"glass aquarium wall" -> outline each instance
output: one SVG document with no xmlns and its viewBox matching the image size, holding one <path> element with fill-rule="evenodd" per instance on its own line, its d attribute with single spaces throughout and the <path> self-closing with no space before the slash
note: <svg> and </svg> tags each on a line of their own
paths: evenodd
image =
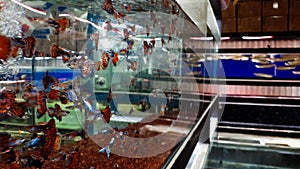
<svg viewBox="0 0 300 169">
<path fill-rule="evenodd" d="M 196 6 L 187 11 L 186 3 L 168 0 L 151 0 L 113 1 L 109 0 L 89 1 L 42 1 L 0 0 L 0 41 L 1 45 L 0 52 L 1 89 L 0 100 L 0 129 L 1 159 L 0 168 L 127 168 L 162 168 L 167 166 L 182 145 L 207 106 L 203 101 L 204 96 L 199 93 L 199 82 L 195 77 L 198 70 L 193 68 L 207 60 L 207 51 L 217 52 L 220 35 L 214 31 L 215 24 L 213 14 L 208 1 L 190 2 Z M 215 40 L 206 42 L 202 52 L 195 52 L 188 42 L 195 37 L 206 37 L 210 28 Z M 218 65 L 216 62 L 203 66 L 203 71 L 215 78 Z M 185 52 L 186 47 L 192 49 L 192 54 Z M 187 61 L 186 55 L 194 61 Z"/>
</svg>

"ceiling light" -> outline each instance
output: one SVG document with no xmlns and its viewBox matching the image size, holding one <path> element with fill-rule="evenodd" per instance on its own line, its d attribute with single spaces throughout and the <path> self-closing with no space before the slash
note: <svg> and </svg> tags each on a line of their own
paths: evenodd
<svg viewBox="0 0 300 169">
<path fill-rule="evenodd" d="M 228 37 L 221 37 L 221 40 L 230 40 L 232 38 Z"/>
<path fill-rule="evenodd" d="M 33 8 L 22 3 L 17 1 L 18 0 L 13 0 L 11 1 L 23 7 L 36 13 L 38 13 L 42 15 L 46 15 L 46 12 L 44 11 Z"/>
<path fill-rule="evenodd" d="M 273 8 L 276 9 L 280 8 L 279 7 L 279 6 L 278 2 L 274 2 L 273 4 Z"/>
<path fill-rule="evenodd" d="M 190 37 L 190 40 L 197 40 L 208 41 L 213 40 L 213 37 Z"/>
<path fill-rule="evenodd" d="M 90 21 L 79 17 L 68 14 L 59 14 L 60 17 L 72 17 L 77 20 L 84 23 L 90 24 L 94 27 L 99 30 L 103 30 L 101 27 Z"/>
<path fill-rule="evenodd" d="M 266 39 L 270 39 L 274 37 L 272 36 L 242 36 L 242 39 L 247 40 L 257 40 Z"/>
</svg>

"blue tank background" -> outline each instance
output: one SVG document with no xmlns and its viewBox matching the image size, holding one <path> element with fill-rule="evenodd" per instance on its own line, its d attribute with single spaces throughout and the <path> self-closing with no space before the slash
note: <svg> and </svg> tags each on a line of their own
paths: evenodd
<svg viewBox="0 0 300 169">
<path fill-rule="evenodd" d="M 251 61 L 251 58 L 248 58 L 250 59 L 246 61 L 234 60 L 220 60 L 222 61 L 206 60 L 205 63 L 201 61 L 201 67 L 190 67 L 190 68 L 193 72 L 197 72 L 201 71 L 202 73 L 197 77 L 211 77 L 214 75 L 210 75 L 204 67 L 206 67 L 203 65 L 212 65 L 215 63 L 213 62 L 218 62 L 217 77 L 222 78 L 227 78 L 232 79 L 236 78 L 243 79 L 261 79 L 261 77 L 258 77 L 253 74 L 256 73 L 261 73 L 273 75 L 273 79 L 300 79 L 300 75 L 294 74 L 293 75 L 293 71 L 300 71 L 300 66 L 296 66 L 296 68 L 292 70 L 276 70 L 275 67 L 269 68 L 256 68 L 255 64 L 256 65 L 260 65 Z M 269 64 L 276 64 L 277 68 L 279 66 L 286 66 L 285 63 L 287 62 L 273 62 L 275 63 L 270 62 Z M 275 55 L 274 57 L 279 59 L 282 55 Z M 225 73 L 225 77 L 224 77 L 224 73 Z"/>
</svg>

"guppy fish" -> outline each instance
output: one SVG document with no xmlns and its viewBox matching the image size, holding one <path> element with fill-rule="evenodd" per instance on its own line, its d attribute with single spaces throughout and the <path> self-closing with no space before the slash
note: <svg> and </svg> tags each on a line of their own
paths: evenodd
<svg viewBox="0 0 300 169">
<path fill-rule="evenodd" d="M 1 35 L 0 36 L 0 47 L 1 45 L 0 52 L 0 59 L 7 62 L 8 58 L 14 58 L 17 56 L 17 52 L 20 47 L 23 51 L 23 55 L 26 57 L 32 57 L 34 53 L 34 49 L 36 42 L 35 38 L 31 36 L 26 38 L 19 38 L 13 39 L 15 38 L 9 38 L 5 36 Z"/>
<path fill-rule="evenodd" d="M 25 129 L 30 132 L 32 133 L 43 132 L 44 136 L 44 143 L 42 147 L 36 151 L 31 152 L 28 156 L 29 156 L 30 165 L 33 166 L 40 166 L 43 164 L 44 160 L 48 159 L 49 156 L 54 149 L 57 137 L 57 131 L 55 121 L 54 119 L 50 119 L 47 123 L 42 123 L 34 125 L 27 126 Z"/>
</svg>

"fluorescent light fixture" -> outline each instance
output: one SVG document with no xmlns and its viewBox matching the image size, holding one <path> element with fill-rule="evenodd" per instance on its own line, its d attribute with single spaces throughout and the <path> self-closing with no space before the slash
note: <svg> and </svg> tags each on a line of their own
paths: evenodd
<svg viewBox="0 0 300 169">
<path fill-rule="evenodd" d="M 138 59 L 140 57 L 136 56 L 128 56 L 128 59 Z"/>
<path fill-rule="evenodd" d="M 70 14 L 59 14 L 60 17 L 70 17 Z"/>
<path fill-rule="evenodd" d="M 195 40 L 208 41 L 213 40 L 213 37 L 190 37 L 190 40 Z"/>
<path fill-rule="evenodd" d="M 53 59 L 51 57 L 35 57 L 35 60 L 46 60 Z"/>
<path fill-rule="evenodd" d="M 230 40 L 232 38 L 228 37 L 221 37 L 221 40 Z"/>
<path fill-rule="evenodd" d="M 103 30 L 101 27 L 92 22 L 85 19 L 79 18 L 79 17 L 68 14 L 59 14 L 60 17 L 72 17 L 77 20 L 84 23 L 90 24 L 94 27 L 99 30 Z"/>
<path fill-rule="evenodd" d="M 19 80 L 13 81 L 9 80 L 7 81 L 0 81 L 0 84 L 5 84 L 18 83 L 25 83 L 25 80 Z M 0 91 L 1 91 L 4 89 L 2 88 Z M 5 87 L 4 86 L 4 88 L 5 88 Z"/>
<path fill-rule="evenodd" d="M 270 39 L 274 37 L 272 36 L 242 36 L 242 39 L 247 40 L 257 40 L 266 39 Z"/>
<path fill-rule="evenodd" d="M 280 8 L 279 7 L 279 6 L 278 2 L 274 2 L 273 4 L 273 8 L 276 9 Z"/>
<path fill-rule="evenodd" d="M 26 5 L 16 0 L 13 0 L 11 1 L 27 9 L 40 14 L 42 15 L 46 15 L 46 12 L 41 10 L 38 10 L 29 6 Z"/>
</svg>

